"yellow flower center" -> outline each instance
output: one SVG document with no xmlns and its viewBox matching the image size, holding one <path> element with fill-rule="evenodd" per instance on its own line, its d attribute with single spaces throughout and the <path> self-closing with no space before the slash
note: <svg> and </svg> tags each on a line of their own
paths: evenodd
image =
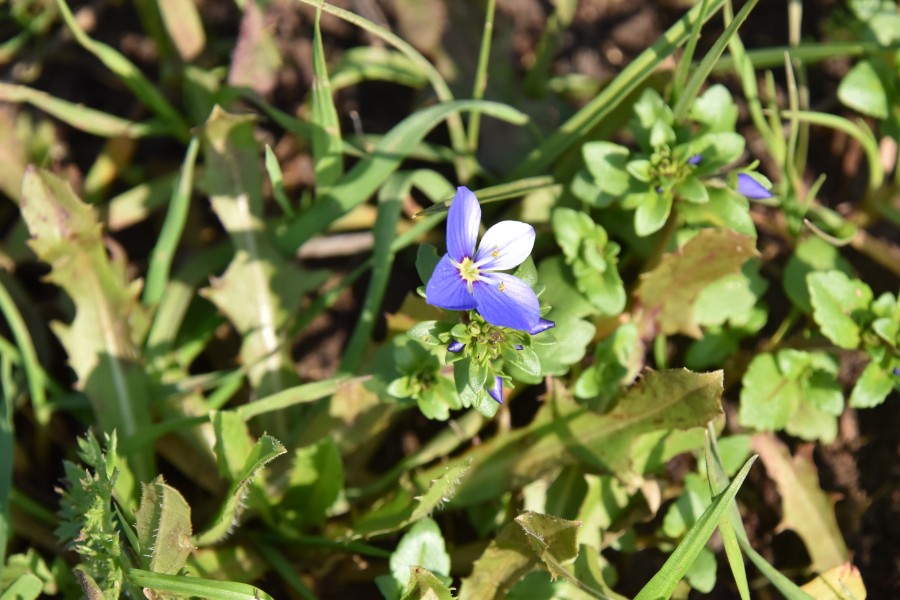
<svg viewBox="0 0 900 600">
<path fill-rule="evenodd" d="M 472 283 L 478 281 L 480 277 L 480 271 L 471 258 L 465 257 L 461 263 L 454 263 L 457 268 L 462 279 L 466 281 L 468 286 L 469 292 L 472 293 Z"/>
</svg>

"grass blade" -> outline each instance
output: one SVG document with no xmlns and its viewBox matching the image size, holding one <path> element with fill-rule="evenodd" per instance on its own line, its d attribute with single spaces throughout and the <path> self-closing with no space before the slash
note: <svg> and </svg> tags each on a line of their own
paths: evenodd
<svg viewBox="0 0 900 600">
<path fill-rule="evenodd" d="M 24 320 L 14 301 L 0 279 L 0 311 L 5 319 L 16 341 L 24 371 L 27 378 L 30 397 L 36 418 L 41 425 L 46 426 L 49 422 L 50 414 L 45 391 L 45 375 L 38 359 L 35 347 Z"/>
<path fill-rule="evenodd" d="M 212 580 L 186 576 L 168 575 L 137 569 L 130 569 L 127 573 L 128 580 L 133 584 L 140 587 L 180 596 L 206 598 L 212 600 L 273 600 L 272 596 L 254 586 L 237 582 Z"/>
<path fill-rule="evenodd" d="M 367 200 L 402 163 L 410 149 L 416 146 L 432 129 L 449 116 L 464 111 L 478 110 L 484 114 L 516 124 L 525 124 L 528 116 L 511 107 L 495 102 L 470 100 L 450 102 L 427 108 L 408 117 L 390 131 L 367 157 L 356 165 L 317 201 L 309 210 L 279 233 L 277 243 L 286 252 L 293 253 L 298 247 L 355 207 Z"/>
<path fill-rule="evenodd" d="M 172 261 L 187 219 L 194 176 L 194 168 L 199 148 L 199 140 L 195 136 L 189 144 L 177 183 L 169 203 L 169 208 L 158 239 L 151 255 L 142 302 L 148 306 L 156 305 L 161 299 L 169 278 Z"/>
<path fill-rule="evenodd" d="M 315 21 L 313 49 L 313 66 L 314 76 L 312 86 L 312 108 L 311 113 L 313 129 L 312 140 L 316 187 L 320 191 L 336 182 L 343 174 L 342 140 L 339 120 L 333 101 L 327 66 L 325 60 L 320 25 L 321 9 L 317 9 Z"/>
<path fill-rule="evenodd" d="M 747 461 L 731 483 L 722 494 L 715 498 L 687 533 L 684 539 L 672 553 L 661 569 L 641 590 L 634 600 L 653 600 L 670 597 L 678 583 L 689 569 L 722 518 L 744 481 L 757 457 L 753 456 Z"/>
</svg>

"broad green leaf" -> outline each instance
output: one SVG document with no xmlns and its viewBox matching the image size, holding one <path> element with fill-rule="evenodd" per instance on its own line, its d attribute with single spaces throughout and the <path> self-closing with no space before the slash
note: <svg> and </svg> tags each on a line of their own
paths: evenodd
<svg viewBox="0 0 900 600">
<path fill-rule="evenodd" d="M 884 369 L 873 360 L 865 368 L 853 388 L 849 401 L 850 406 L 854 408 L 870 408 L 880 405 L 887 397 L 895 386 L 896 376 Z"/>
<path fill-rule="evenodd" d="M 609 142 L 598 141 L 586 143 L 583 147 L 582 152 L 585 164 L 595 183 L 603 193 L 614 197 L 622 195 L 629 189 L 630 176 L 626 170 L 629 154 L 628 148 Z"/>
<path fill-rule="evenodd" d="M 152 482 L 142 484 L 141 504 L 135 515 L 137 534 L 140 545 L 141 563 L 147 569 L 158 573 L 171 574 L 178 574 L 184 566 L 188 556 L 195 548 L 191 543 L 191 509 L 181 494 L 174 488 L 165 483 L 161 475 Z"/>
<path fill-rule="evenodd" d="M 206 162 L 204 177 L 214 211 L 228 233 L 235 248 L 235 257 L 224 274 L 214 280 L 204 293 L 230 320 L 242 338 L 241 359 L 246 366 L 251 384 L 258 394 L 265 396 L 293 386 L 297 380 L 285 335 L 287 319 L 299 308 L 303 293 L 321 283 L 320 277 L 305 272 L 282 256 L 272 243 L 265 227 L 262 197 L 261 147 L 254 138 L 253 121 L 251 117 L 231 115 L 216 107 L 206 124 L 203 133 L 203 150 Z M 284 426 L 283 422 L 270 421 L 274 430 Z"/>
<path fill-rule="evenodd" d="M 868 310 L 873 298 L 872 289 L 860 280 L 852 279 L 840 271 L 831 271 L 811 273 L 806 276 L 814 318 L 825 336 L 840 347 L 848 349 L 856 349 L 860 342 L 860 320 Z"/>
<path fill-rule="evenodd" d="M 137 344 L 145 333 L 146 315 L 137 300 L 139 282 L 128 281 L 123 257 L 109 259 L 95 211 L 76 197 L 66 182 L 47 171 L 29 168 L 24 179 L 20 209 L 32 236 L 30 245 L 40 259 L 52 266 L 48 280 L 64 289 L 75 305 L 75 316 L 70 324 L 53 323 L 52 328 L 66 349 L 70 364 L 78 377 L 78 386 L 91 400 L 98 423 L 106 431 L 117 430 L 123 440 L 129 439 L 150 421 L 147 393 L 149 386 L 144 370 L 138 365 Z M 152 477 L 152 457 L 142 454 L 130 457 L 140 480 Z"/>
<path fill-rule="evenodd" d="M 27 573 L 18 577 L 7 586 L 0 595 L 0 600 L 35 600 L 40 596 L 43 591 L 43 582 L 35 574 Z"/>
<path fill-rule="evenodd" d="M 634 221 L 635 232 L 638 236 L 646 237 L 662 229 L 671 212 L 673 200 L 671 192 L 666 190 L 660 193 L 652 190 L 645 193 L 640 201 L 635 212 Z"/>
<path fill-rule="evenodd" d="M 227 497 L 207 528 L 202 532 L 193 536 L 191 542 L 197 546 L 206 546 L 216 543 L 230 534 L 238 522 L 242 507 L 241 502 L 251 481 L 266 464 L 275 458 L 287 452 L 283 445 L 271 436 L 263 435 L 256 444 L 247 459 L 245 463 L 239 479 L 234 480 L 228 491 Z"/>
<path fill-rule="evenodd" d="M 513 585 L 530 572 L 540 569 L 546 569 L 554 576 L 562 575 L 562 564 L 576 558 L 578 551 L 576 541 L 578 522 L 526 511 L 504 527 L 500 534 L 493 540 L 474 564 L 471 574 L 462 580 L 458 598 L 462 600 L 504 597 Z"/>
<path fill-rule="evenodd" d="M 694 307 L 695 319 L 701 326 L 722 325 L 727 321 L 734 325 L 744 325 L 751 317 L 753 308 L 765 292 L 769 284 L 759 273 L 760 261 L 750 260 L 743 265 L 741 272 L 728 275 L 708 285 L 698 296 Z"/>
<path fill-rule="evenodd" d="M 548 315 L 548 319 L 555 320 L 557 326 L 552 331 L 557 340 L 562 341 L 551 345 L 538 345 L 534 347 L 535 353 L 539 359 L 543 375 L 563 375 L 568 372 L 571 366 L 581 360 L 585 355 L 588 345 L 593 338 L 596 328 L 592 323 L 584 319 L 576 318 L 570 313 L 561 313 L 558 317 L 555 311 L 551 311 Z M 517 374 L 525 374 L 520 370 L 516 370 Z M 530 381 L 526 376 L 522 381 Z"/>
<path fill-rule="evenodd" d="M 616 329 L 613 334 L 597 344 L 594 356 L 594 364 L 583 371 L 576 381 L 573 390 L 576 397 L 584 399 L 593 399 L 605 402 L 615 398 L 623 386 L 630 385 L 638 375 L 643 363 L 643 348 L 637 328 L 633 323 L 624 323 Z"/>
<path fill-rule="evenodd" d="M 596 468 L 624 475 L 631 471 L 632 447 L 637 436 L 645 433 L 675 428 L 686 429 L 705 426 L 707 422 L 721 416 L 722 372 L 699 374 L 683 370 L 650 371 L 621 398 L 613 410 L 605 414 L 597 414 L 575 403 L 559 383 L 555 383 L 551 397 L 530 425 L 496 437 L 474 448 L 450 465 L 457 465 L 460 460 L 471 461 L 472 471 L 463 481 L 451 504 L 465 506 L 517 489 L 563 466 L 581 461 Z M 418 476 L 417 481 L 428 481 L 439 473 L 431 468 Z"/>
<path fill-rule="evenodd" d="M 426 569 L 431 572 L 446 576 L 449 575 L 451 566 L 450 557 L 446 550 L 445 543 L 439 527 L 435 521 L 429 518 L 424 518 L 417 521 L 401 539 L 396 549 L 392 554 L 390 560 L 390 567 L 392 575 L 402 588 L 405 588 L 410 580 L 411 568 L 418 566 Z"/>
<path fill-rule="evenodd" d="M 812 312 L 809 290 L 806 279 L 807 275 L 815 271 L 838 270 L 849 275 L 852 271 L 849 263 L 840 255 L 839 250 L 818 236 L 811 236 L 798 244 L 788 260 L 783 277 L 783 286 L 787 295 L 798 308 L 807 314 Z"/>
<path fill-rule="evenodd" d="M 729 188 L 706 188 L 709 200 L 703 204 L 685 203 L 680 204 L 678 208 L 678 216 L 684 223 L 696 226 L 708 226 L 731 229 L 741 234 L 755 238 L 757 234 L 756 229 L 750 214 L 749 201 Z"/>
<path fill-rule="evenodd" d="M 838 98 L 847 106 L 865 115 L 880 119 L 887 119 L 890 100 L 881 75 L 871 60 L 862 60 L 856 64 L 842 80 L 838 88 Z"/>
<path fill-rule="evenodd" d="M 754 456 L 746 462 L 744 466 L 724 492 L 717 496 L 704 512 L 663 566 L 639 592 L 634 600 L 653 600 L 670 597 L 679 581 L 684 577 L 704 548 L 709 538 L 728 509 L 746 477 L 756 457 Z"/>
<path fill-rule="evenodd" d="M 690 113 L 690 118 L 695 121 L 704 125 L 703 133 L 712 132 L 733 132 L 737 123 L 738 109 L 728 89 L 723 84 L 716 84 L 709 87 L 704 93 L 697 97 L 691 106 Z"/>
<path fill-rule="evenodd" d="M 753 437 L 752 444 L 753 450 L 758 453 L 769 475 L 775 482 L 782 500 L 783 517 L 779 528 L 793 529 L 804 542 L 812 561 L 811 568 L 818 573 L 846 563 L 850 552 L 845 544 L 836 520 L 832 501 L 820 488 L 816 468 L 809 453 L 811 448 L 799 452 L 792 457 L 788 448 L 771 434 L 760 434 Z"/>
<path fill-rule="evenodd" d="M 700 552 L 689 569 L 685 574 L 685 578 L 692 588 L 703 594 L 709 594 L 715 586 L 717 575 L 717 563 L 715 554 L 705 546 Z"/>
<path fill-rule="evenodd" d="M 649 322 L 644 327 L 655 325 L 664 336 L 679 332 L 700 339 L 702 333 L 695 319 L 694 306 L 702 290 L 708 285 L 727 275 L 738 272 L 745 261 L 757 255 L 754 239 L 728 230 L 704 229 L 676 252 L 664 255 L 659 265 L 650 272 L 643 275 L 636 294 L 643 310 L 642 319 Z"/>
</svg>

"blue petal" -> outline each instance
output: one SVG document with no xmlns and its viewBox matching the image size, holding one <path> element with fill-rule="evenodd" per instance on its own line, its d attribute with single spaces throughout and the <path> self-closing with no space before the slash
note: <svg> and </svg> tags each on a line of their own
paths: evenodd
<svg viewBox="0 0 900 600">
<path fill-rule="evenodd" d="M 447 221 L 447 245 L 448 253 L 456 262 L 461 262 L 465 257 L 473 258 L 475 253 L 477 238 L 481 220 L 481 208 L 476 196 L 467 188 L 462 186 L 457 188 L 457 192 L 449 209 Z"/>
<path fill-rule="evenodd" d="M 529 335 L 536 335 L 551 328 L 556 327 L 556 323 L 552 321 L 545 319 L 541 318 L 537 325 L 528 330 Z"/>
<path fill-rule="evenodd" d="M 699 154 L 695 154 L 688 158 L 687 163 L 693 165 L 699 165 L 702 160 L 702 154 L 697 153 Z"/>
<path fill-rule="evenodd" d="M 527 331 L 537 326 L 540 320 L 540 309 L 539 302 L 532 288 L 522 280 L 514 276 L 502 273 L 491 273 L 479 281 L 474 283 L 473 289 L 478 311 L 492 325 Z M 499 289 L 502 283 L 504 290 Z"/>
<path fill-rule="evenodd" d="M 503 221 L 489 228 L 480 242 L 475 259 L 476 264 L 483 270 L 497 270 L 501 271 L 514 268 L 521 264 L 529 255 L 533 248 L 535 237 L 535 232 L 532 226 L 518 221 Z"/>
<path fill-rule="evenodd" d="M 457 340 L 454 340 L 449 343 L 447 350 L 452 353 L 459 353 L 465 348 L 465 344 Z"/>
<path fill-rule="evenodd" d="M 491 397 L 500 404 L 503 405 L 503 399 L 502 380 L 500 376 L 496 376 L 495 379 L 494 386 L 487 390 Z"/>
<path fill-rule="evenodd" d="M 744 173 L 739 173 L 737 177 L 737 192 L 745 196 L 750 199 L 761 199 L 770 198 L 772 195 L 764 186 L 751 176 Z"/>
<path fill-rule="evenodd" d="M 468 310 L 477 307 L 473 295 L 469 293 L 467 284 L 462 278 L 457 267 L 453 265 L 449 255 L 445 254 L 439 262 L 426 286 L 426 302 L 431 305 L 450 310 Z"/>
</svg>

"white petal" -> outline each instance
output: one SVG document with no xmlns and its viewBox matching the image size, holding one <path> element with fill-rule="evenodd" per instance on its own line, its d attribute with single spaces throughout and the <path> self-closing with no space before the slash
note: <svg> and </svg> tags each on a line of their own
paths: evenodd
<svg viewBox="0 0 900 600">
<path fill-rule="evenodd" d="M 531 225 L 517 221 L 503 221 L 491 227 L 481 240 L 475 260 L 480 269 L 489 270 L 504 270 L 514 268 L 523 262 L 529 255 L 533 248 L 535 237 L 535 231 Z"/>
</svg>

